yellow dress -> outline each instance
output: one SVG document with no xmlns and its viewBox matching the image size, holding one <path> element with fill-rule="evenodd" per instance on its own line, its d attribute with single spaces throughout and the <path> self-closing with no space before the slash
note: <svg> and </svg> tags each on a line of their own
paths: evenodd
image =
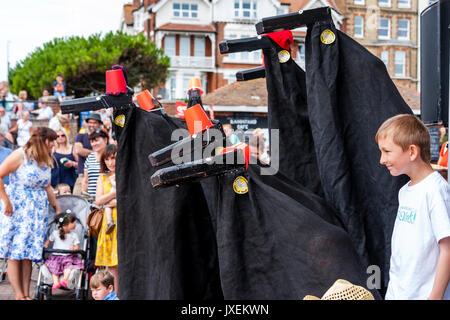
<svg viewBox="0 0 450 320">
<path fill-rule="evenodd" d="M 97 245 L 97 249 L 95 263 L 96 266 L 118 266 L 117 245 L 117 209 L 118 208 L 114 207 L 112 213 L 112 218 L 116 225 L 116 226 L 110 234 L 106 234 L 107 225 L 108 223 L 106 217 L 104 216 L 98 238 Z M 104 194 L 109 193 L 112 186 L 109 181 L 105 174 L 101 176 L 103 183 L 103 188 Z"/>
</svg>

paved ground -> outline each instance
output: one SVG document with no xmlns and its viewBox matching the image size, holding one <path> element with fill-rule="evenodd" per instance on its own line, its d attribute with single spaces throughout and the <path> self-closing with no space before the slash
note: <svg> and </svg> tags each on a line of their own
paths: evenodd
<svg viewBox="0 0 450 320">
<path fill-rule="evenodd" d="M 0 300 L 14 300 L 14 293 L 8 279 L 7 274 L 6 275 L 4 281 L 2 276 L 0 279 Z M 75 300 L 75 290 L 70 290 L 58 289 L 53 291 L 52 296 L 53 294 L 53 300 Z M 38 265 L 33 263 L 33 267 L 32 276 L 30 287 L 30 297 L 34 298 L 39 269 Z M 0 273 L 2 272 L 3 260 L 0 260 Z"/>
</svg>

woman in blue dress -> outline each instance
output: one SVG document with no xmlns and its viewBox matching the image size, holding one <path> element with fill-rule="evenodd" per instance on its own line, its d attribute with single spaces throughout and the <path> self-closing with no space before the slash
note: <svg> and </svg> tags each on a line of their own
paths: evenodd
<svg viewBox="0 0 450 320">
<path fill-rule="evenodd" d="M 50 183 L 52 162 L 52 149 L 57 135 L 54 131 L 45 127 L 40 127 L 35 130 L 27 143 L 22 147 L 10 154 L 0 166 L 0 257 L 8 259 L 8 277 L 13 288 L 16 300 L 31 300 L 29 294 L 32 266 L 32 260 L 41 260 L 44 241 L 47 235 L 48 221 L 48 203 L 55 207 L 56 213 L 61 211 Z M 9 175 L 10 183 L 5 187 L 1 178 Z"/>
</svg>

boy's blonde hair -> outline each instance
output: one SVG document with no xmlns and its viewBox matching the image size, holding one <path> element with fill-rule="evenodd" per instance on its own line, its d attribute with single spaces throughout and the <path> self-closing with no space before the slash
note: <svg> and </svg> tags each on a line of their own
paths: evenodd
<svg viewBox="0 0 450 320">
<path fill-rule="evenodd" d="M 420 151 L 420 157 L 424 162 L 428 163 L 431 161 L 430 142 L 430 135 L 428 130 L 425 126 L 415 115 L 409 114 L 399 114 L 388 119 L 381 125 L 376 134 L 375 139 L 377 144 L 379 140 L 388 136 L 392 137 L 394 143 L 400 146 L 404 152 L 406 151 L 410 145 L 415 145 L 419 147 Z"/>
<path fill-rule="evenodd" d="M 90 282 L 90 287 L 94 289 L 96 289 L 101 285 L 105 286 L 108 289 L 111 284 L 114 288 L 114 277 L 112 273 L 107 270 L 99 270 L 91 277 Z"/>
</svg>

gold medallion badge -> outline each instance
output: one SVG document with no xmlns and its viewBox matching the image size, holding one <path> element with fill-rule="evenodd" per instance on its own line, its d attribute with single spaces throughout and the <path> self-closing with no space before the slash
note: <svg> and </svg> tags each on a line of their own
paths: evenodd
<svg viewBox="0 0 450 320">
<path fill-rule="evenodd" d="M 280 50 L 282 51 L 278 52 L 278 56 L 279 60 L 280 63 L 284 63 L 288 61 L 289 61 L 290 57 L 290 55 L 289 51 L 285 50 Z"/>
<path fill-rule="evenodd" d="M 233 190 L 238 194 L 244 194 L 248 192 L 248 181 L 242 176 L 238 176 L 234 181 L 233 186 Z"/>
<path fill-rule="evenodd" d="M 117 126 L 124 127 L 125 121 L 125 115 L 121 114 L 122 115 L 118 115 L 115 119 L 114 122 Z"/>
<path fill-rule="evenodd" d="M 335 35 L 331 30 L 327 29 L 325 29 L 321 34 L 320 38 L 322 43 L 326 44 L 330 44 L 334 42 L 335 40 Z"/>
</svg>

